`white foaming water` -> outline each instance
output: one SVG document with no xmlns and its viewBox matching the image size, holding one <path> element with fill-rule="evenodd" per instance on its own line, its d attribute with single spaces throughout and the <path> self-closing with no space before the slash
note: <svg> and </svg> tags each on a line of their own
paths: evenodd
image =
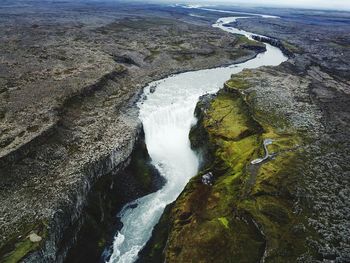
<svg viewBox="0 0 350 263">
<path fill-rule="evenodd" d="M 217 92 L 222 87 L 224 82 L 229 79 L 231 75 L 239 72 L 246 68 L 255 68 L 267 65 L 276 66 L 287 59 L 278 48 L 266 44 L 267 51 L 246 62 L 230 66 L 196 71 L 178 74 L 152 83 L 145 88 L 144 92 L 146 99 L 139 102 L 140 112 L 139 116 L 143 124 L 147 148 L 153 163 L 166 180 L 165 186 L 157 192 L 148 195 L 126 205 L 118 215 L 121 219 L 123 226 L 116 236 L 113 245 L 113 252 L 108 263 L 132 263 L 138 258 L 138 253 L 150 238 L 153 228 L 158 221 L 166 205 L 175 200 L 184 188 L 187 183 L 198 171 L 198 158 L 190 148 L 189 133 L 191 126 L 195 123 L 194 110 L 199 97 L 204 94 Z M 237 17 L 226 17 L 218 20 L 213 26 L 232 33 L 244 34 L 251 39 L 251 33 L 223 25 L 236 21 Z M 151 89 L 154 85 L 156 89 L 152 94 Z"/>
</svg>

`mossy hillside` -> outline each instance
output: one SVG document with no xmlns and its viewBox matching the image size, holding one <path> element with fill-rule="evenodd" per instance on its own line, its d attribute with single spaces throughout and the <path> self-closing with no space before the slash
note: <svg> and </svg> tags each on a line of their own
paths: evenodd
<svg viewBox="0 0 350 263">
<path fill-rule="evenodd" d="M 268 148 L 270 154 L 276 154 L 273 160 L 263 163 L 255 171 L 251 165 L 249 172 L 245 174 L 246 183 L 242 185 L 244 190 L 244 199 L 238 204 L 238 208 L 247 211 L 259 225 L 264 232 L 268 250 L 266 261 L 274 262 L 288 261 L 293 262 L 297 256 L 305 252 L 305 238 L 308 234 L 312 236 L 312 230 L 304 228 L 307 224 L 305 215 L 295 213 L 294 202 L 296 198 L 296 187 L 301 184 L 302 179 L 300 176 L 304 167 L 303 153 L 300 147 L 306 139 L 303 134 L 297 133 L 286 119 L 274 111 L 268 111 L 259 107 L 251 97 L 244 90 L 254 85 L 247 81 L 253 72 L 246 70 L 238 74 L 233 76 L 225 85 L 226 90 L 230 92 L 239 92 L 250 111 L 252 118 L 260 123 L 264 130 L 260 135 L 261 140 L 269 138 L 273 140 L 273 144 L 269 145 Z M 300 227 L 305 230 L 301 231 L 297 230 Z M 256 94 L 250 93 L 252 97 Z M 264 154 L 260 151 L 260 155 Z"/>
<path fill-rule="evenodd" d="M 241 35 L 237 35 L 237 39 L 235 44 L 241 46 L 239 47 L 254 49 L 263 51 L 267 49 L 266 48 L 265 45 L 261 42 L 249 39 L 245 36 Z"/>
<path fill-rule="evenodd" d="M 236 74 L 232 75 L 230 80 L 229 80 L 224 84 L 225 90 L 230 91 L 232 91 L 238 89 L 246 89 L 250 87 L 251 85 L 251 84 L 247 82 L 245 78 L 250 77 L 252 74 L 253 73 L 249 70 L 243 70 L 240 74 Z"/>
<path fill-rule="evenodd" d="M 7 242 L 0 247 L 0 262 L 5 263 L 15 263 L 20 261 L 32 252 L 35 251 L 41 247 L 45 241 L 45 239 L 47 236 L 47 223 L 43 221 L 41 222 L 37 222 L 34 224 L 25 224 L 19 227 L 21 228 L 19 232 L 24 233 L 20 236 L 12 237 L 12 239 Z M 41 237 L 43 240 L 36 242 L 32 242 L 29 237 L 30 234 L 35 234 Z"/>
<path fill-rule="evenodd" d="M 242 215 L 242 220 L 232 217 L 232 209 L 228 205 L 228 201 L 223 194 L 218 191 L 212 192 L 210 187 L 202 184 L 199 176 L 191 180 L 183 195 L 177 201 L 175 206 L 172 210 L 170 219 L 171 225 L 171 230 L 168 237 L 165 258 L 167 262 L 256 262 L 263 252 L 265 246 L 265 242 L 261 234 L 256 233 L 256 229 L 252 221 Z M 252 251 L 248 254 L 245 254 L 245 249 Z M 250 240 L 249 244 L 245 240 Z"/>
<path fill-rule="evenodd" d="M 285 41 L 282 41 L 282 44 L 286 50 L 287 49 L 289 52 L 294 53 L 299 53 L 299 54 L 303 52 L 303 50 L 301 48 L 294 45 L 289 42 Z"/>
<path fill-rule="evenodd" d="M 250 70 L 246 69 L 241 72 L 237 74 L 232 75 L 230 80 L 226 81 L 224 85 L 224 90 L 230 93 L 238 93 L 242 98 L 247 105 L 249 109 L 251 117 L 256 120 L 264 127 L 265 131 L 264 135 L 271 138 L 276 136 L 280 139 L 287 136 L 289 141 L 292 140 L 291 144 L 296 143 L 292 141 L 300 136 L 293 136 L 293 134 L 298 134 L 299 132 L 295 130 L 293 126 L 290 122 L 278 109 L 274 110 L 265 107 L 259 103 L 260 99 L 255 92 L 248 89 L 256 85 L 263 86 L 267 84 L 263 82 L 255 83 L 257 82 L 247 81 L 252 77 L 257 77 L 258 72 L 253 72 Z"/>
<path fill-rule="evenodd" d="M 244 164 L 255 154 L 259 144 L 260 125 L 248 116 L 248 111 L 240 97 L 226 92 L 221 92 L 213 101 L 202 123 L 209 136 L 210 143 L 216 145 L 215 160 L 207 170 L 213 171 L 216 177 L 215 188 L 201 184 L 200 175 L 191 180 L 181 196 L 177 201 L 174 209 L 179 208 L 174 215 L 174 227 L 168 239 L 167 256 L 166 260 L 171 262 L 180 261 L 188 262 L 190 258 L 195 259 L 199 262 L 209 262 L 213 260 L 226 263 L 228 258 L 232 258 L 232 262 L 253 262 L 258 260 L 263 252 L 265 246 L 265 242 L 261 234 L 257 231 L 253 222 L 243 214 L 237 217 L 232 216 L 233 210 L 232 204 L 237 197 Z M 245 248 L 254 253 L 244 254 Z M 183 245 L 177 244 L 180 239 Z M 248 244 L 245 240 L 251 240 Z M 178 247 L 182 247 L 180 252 Z M 208 252 L 210 250 L 210 258 Z"/>
<path fill-rule="evenodd" d="M 259 262 L 263 256 L 266 247 L 265 262 L 295 262 L 297 257 L 305 252 L 305 240 L 309 233 L 303 214 L 297 213 L 294 208 L 296 194 L 296 190 L 303 165 L 303 157 L 298 145 L 302 144 L 302 137 L 291 129 L 278 129 L 279 123 L 264 122 L 268 117 L 262 118 L 254 112 L 254 107 L 243 91 L 252 84 L 245 82 L 245 76 L 250 71 L 245 71 L 233 82 L 226 83 L 224 91 L 219 92 L 201 112 L 197 128 L 191 131 L 191 138 L 199 139 L 205 132 L 212 157 L 203 170 L 191 180 L 176 202 L 170 213 L 169 220 L 170 229 L 164 256 L 167 262 L 231 262 Z M 268 146 L 269 152 L 275 152 L 276 156 L 272 159 L 259 165 L 250 165 L 252 160 L 264 154 L 262 143 L 265 138 L 274 139 L 273 144 Z M 201 181 L 201 174 L 212 171 L 216 179 L 213 186 L 204 185 Z M 201 132 L 201 136 L 196 135 L 196 130 Z"/>
</svg>

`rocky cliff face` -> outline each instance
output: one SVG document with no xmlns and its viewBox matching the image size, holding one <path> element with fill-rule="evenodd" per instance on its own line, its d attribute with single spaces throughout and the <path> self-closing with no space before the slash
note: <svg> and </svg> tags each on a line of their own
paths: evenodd
<svg viewBox="0 0 350 263">
<path fill-rule="evenodd" d="M 337 153 L 331 154 L 334 149 L 327 141 L 331 136 L 334 143 L 335 135 L 330 136 L 328 129 L 333 125 L 326 120 L 325 107 L 314 100 L 315 79 L 317 68 L 312 68 L 303 76 L 293 75 L 288 62 L 276 68 L 266 67 L 254 70 L 246 70 L 230 79 L 216 96 L 202 98 L 197 107 L 196 112 L 199 122 L 191 132 L 192 146 L 199 147 L 199 141 L 204 141 L 204 148 L 197 148 L 205 157 L 205 163 L 199 174 L 191 180 L 175 203 L 170 206 L 155 230 L 153 237 L 142 254 L 146 262 L 189 262 L 193 260 L 207 262 L 226 262 L 229 257 L 235 262 L 317 262 L 332 260 L 345 263 L 349 257 L 346 244 L 348 211 L 345 207 L 347 202 L 340 194 L 349 190 L 344 173 L 335 171 L 346 163 L 335 155 L 347 158 L 344 154 L 346 144 L 340 147 L 339 143 L 347 132 L 343 129 L 337 145 L 338 149 Z M 266 146 L 269 154 L 267 160 L 260 162 L 265 153 L 263 143 L 267 140 L 271 142 Z M 212 173 L 214 177 L 210 184 L 204 182 L 203 175 Z M 338 82 L 336 90 L 346 90 L 348 86 Z M 333 163 L 327 169 L 323 166 L 329 164 L 330 157 Z M 342 187 L 334 181 L 343 180 Z M 324 198 L 332 200 L 332 204 L 326 203 Z M 335 221 L 334 213 L 340 219 Z M 167 230 L 159 231 L 162 226 Z"/>
<path fill-rule="evenodd" d="M 300 120 L 296 121 L 290 116 L 282 116 L 276 109 L 277 104 L 280 105 L 278 111 L 284 112 L 297 106 L 292 103 L 285 105 L 283 101 L 292 87 L 298 88 L 297 76 L 283 82 L 290 88 L 284 92 L 276 86 L 286 75 L 275 76 L 274 78 L 268 73 L 269 69 L 254 71 L 246 71 L 226 83 L 225 89 L 210 99 L 206 98 L 199 103 L 197 110 L 201 116 L 200 121 L 192 132 L 191 140 L 207 140 L 210 154 L 203 169 L 186 187 L 169 212 L 169 234 L 166 238 L 164 259 L 168 262 L 190 262 L 189 258 L 207 262 L 213 261 L 225 263 L 228 257 L 237 262 L 258 262 L 262 260 L 269 262 L 279 261 L 294 262 L 304 253 L 308 252 L 308 256 L 312 255 L 305 242 L 312 232 L 305 223 L 305 216 L 295 207 L 298 200 L 298 182 L 302 177 L 301 172 L 305 164 L 302 157 L 302 153 L 306 137 L 298 127 Z M 265 91 L 244 80 L 250 76 L 257 76 L 269 78 L 269 92 L 273 99 L 257 100 Z M 252 165 L 252 161 L 264 155 L 262 144 L 265 139 L 270 139 L 274 142 L 268 146 L 268 151 L 273 154 L 264 162 Z M 212 185 L 203 183 L 202 176 L 210 172 L 214 176 Z"/>
<path fill-rule="evenodd" d="M 350 191 L 348 176 L 349 165 L 348 144 L 350 111 L 344 104 L 349 103 L 350 85 L 344 70 L 350 66 L 344 58 L 349 41 L 342 36 L 347 29 L 348 14 L 333 14 L 337 19 L 328 21 L 328 14 L 317 18 L 305 11 L 302 15 L 289 15 L 286 19 L 265 20 L 257 18 L 237 21 L 243 29 L 276 38 L 295 55 L 277 68 L 265 67 L 253 70 L 246 70 L 230 79 L 219 93 L 211 97 L 203 97 L 197 106 L 196 112 L 199 121 L 190 134 L 192 146 L 204 155 L 204 165 L 198 175 L 191 180 L 177 200 L 168 207 L 159 224 L 155 229 L 152 238 L 141 255 L 145 262 L 190 262 L 194 261 L 205 262 L 308 262 L 348 262 L 350 258 L 348 235 L 350 213 L 348 207 L 349 200 L 344 195 Z M 270 155 L 265 161 L 260 162 L 266 151 L 262 147 L 267 142 L 267 150 Z M 202 179 L 209 174 L 214 176 L 210 183 Z M 345 27 L 337 27 L 338 23 Z"/>
<path fill-rule="evenodd" d="M 175 14 L 156 7 L 145 12 L 143 7 L 138 11 L 134 7 L 102 4 L 97 7 L 81 3 L 61 3 L 54 9 L 44 1 L 38 1 L 29 7 L 19 0 L 8 13 L 9 7 L 1 8 L 2 63 L 0 67 L 0 105 L 0 130 L 0 215 L 0 260 L 6 262 L 45 262 L 49 261 L 62 262 L 73 243 L 84 219 L 82 215 L 92 190 L 107 175 L 114 174 L 118 177 L 128 161 L 140 129 L 135 102 L 142 87 L 151 81 L 177 72 L 217 66 L 247 59 L 255 56 L 257 52 L 243 48 L 244 40 L 209 27 L 207 21 L 195 24 L 184 22 L 187 14 Z M 81 15 L 82 7 L 86 12 Z"/>
<path fill-rule="evenodd" d="M 280 49 L 283 53 L 283 54 L 289 58 L 295 57 L 293 51 L 298 51 L 290 46 L 288 47 L 287 45 L 283 44 L 283 42 L 277 39 L 270 38 L 266 37 L 259 36 L 257 35 L 253 35 L 252 38 L 257 41 L 267 43 Z"/>
<path fill-rule="evenodd" d="M 133 151 L 125 167 L 111 173 L 102 176 L 93 186 L 87 196 L 87 204 L 82 213 L 80 220 L 71 227 L 73 232 L 79 230 L 74 246 L 69 252 L 65 262 L 104 262 L 108 257 L 110 252 L 109 248 L 112 244 L 116 231 L 120 230 L 121 224 L 116 216 L 117 212 L 128 202 L 157 190 L 161 188 L 164 183 L 164 179 L 159 174 L 155 167 L 151 163 L 144 140 L 143 132 L 138 137 Z"/>
</svg>

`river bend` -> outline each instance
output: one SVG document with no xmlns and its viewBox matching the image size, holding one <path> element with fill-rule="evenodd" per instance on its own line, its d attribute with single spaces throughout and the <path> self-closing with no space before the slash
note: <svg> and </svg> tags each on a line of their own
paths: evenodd
<svg viewBox="0 0 350 263">
<path fill-rule="evenodd" d="M 156 192 L 138 199 L 126 205 L 118 215 L 124 225 L 114 238 L 113 251 L 108 263 L 130 263 L 136 260 L 139 252 L 150 238 L 154 227 L 160 218 L 165 207 L 176 199 L 187 183 L 198 172 L 199 160 L 190 146 L 189 133 L 191 126 L 195 124 L 194 110 L 200 96 L 209 93 L 214 93 L 223 87 L 223 83 L 230 78 L 231 74 L 236 74 L 246 68 L 250 69 L 262 66 L 276 66 L 283 62 L 287 59 L 278 48 L 266 44 L 266 52 L 260 54 L 246 62 L 229 66 L 183 73 L 150 83 L 144 90 L 144 98 L 137 104 L 140 110 L 139 117 L 143 124 L 146 145 L 153 164 L 167 181 L 164 187 Z M 218 19 L 213 26 L 227 32 L 244 35 L 251 39 L 252 33 L 237 29 L 226 25 L 239 19 L 246 19 L 250 17 L 225 17 Z"/>
</svg>

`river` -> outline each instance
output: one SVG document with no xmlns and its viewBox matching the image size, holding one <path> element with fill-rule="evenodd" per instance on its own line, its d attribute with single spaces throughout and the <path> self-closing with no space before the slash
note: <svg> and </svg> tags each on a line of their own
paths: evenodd
<svg viewBox="0 0 350 263">
<path fill-rule="evenodd" d="M 214 93 L 223 87 L 223 83 L 230 78 L 231 74 L 237 73 L 246 68 L 256 68 L 262 66 L 274 66 L 278 65 L 287 59 L 278 48 L 266 44 L 267 51 L 246 62 L 229 66 L 183 73 L 150 83 L 144 90 L 144 97 L 138 104 L 140 110 L 139 117 L 142 122 L 148 151 L 154 165 L 166 180 L 165 186 L 156 192 L 138 199 L 126 205 L 118 215 L 124 225 L 114 238 L 113 251 L 108 263 L 130 263 L 136 260 L 139 252 L 151 236 L 153 228 L 159 220 L 166 205 L 174 201 L 184 188 L 187 183 L 198 171 L 199 161 L 195 153 L 190 147 L 189 134 L 191 126 L 195 124 L 194 110 L 200 96 L 209 93 Z M 228 32 L 244 35 L 251 39 L 251 33 L 224 25 L 233 22 L 237 19 L 246 19 L 250 17 L 226 17 L 218 19 L 213 26 Z"/>
</svg>

